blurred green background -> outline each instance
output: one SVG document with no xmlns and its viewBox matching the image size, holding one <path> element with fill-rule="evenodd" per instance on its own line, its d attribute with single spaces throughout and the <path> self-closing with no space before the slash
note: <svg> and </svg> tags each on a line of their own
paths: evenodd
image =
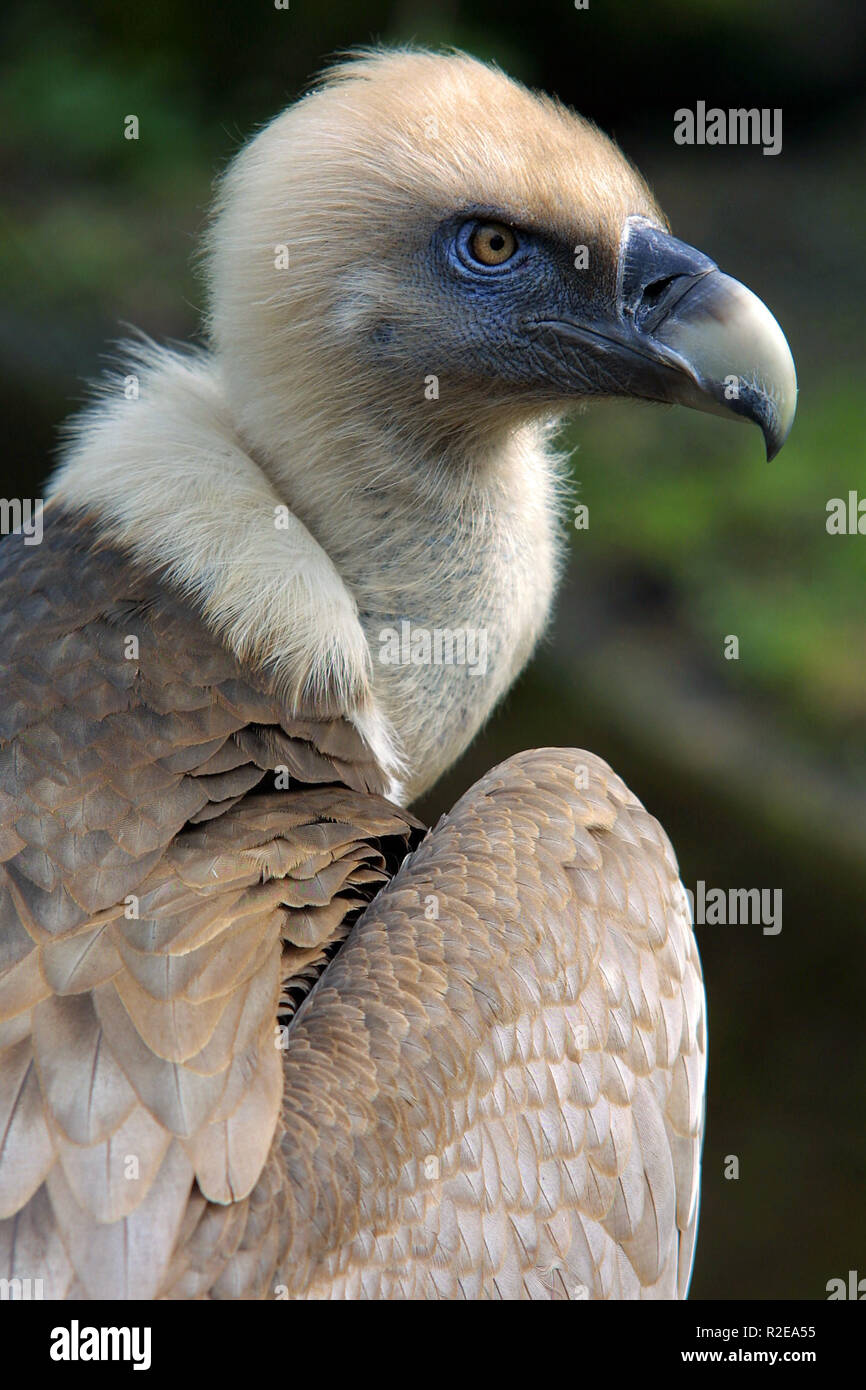
<svg viewBox="0 0 866 1390">
<path fill-rule="evenodd" d="M 472 750 L 420 808 L 431 820 L 491 763 L 532 744 L 583 745 L 605 757 L 668 828 L 688 886 L 783 888 L 783 932 L 765 937 L 758 926 L 698 926 L 710 1013 L 709 1109 L 694 1298 L 824 1298 L 827 1280 L 866 1268 L 866 1166 L 863 903 L 866 890 L 865 699 L 862 585 L 866 537 L 826 534 L 826 502 L 866 486 L 863 453 L 866 384 L 864 214 L 866 8 L 857 0 L 810 4 L 802 0 L 594 0 L 581 12 L 568 0 L 449 0 L 438 4 L 294 0 L 282 11 L 269 0 L 150 0 L 145 6 L 90 2 L 68 11 L 46 3 L 7 6 L 1 20 L 0 400 L 6 438 L 4 496 L 37 495 L 56 446 L 58 425 L 78 404 L 128 323 L 158 338 L 195 336 L 202 293 L 191 260 L 214 176 L 248 133 L 292 99 L 333 51 L 378 39 L 457 44 L 558 95 L 613 133 L 650 181 L 679 236 L 699 246 L 768 302 L 787 332 L 801 377 L 801 409 L 788 447 L 768 466 L 757 431 L 691 413 L 630 405 L 594 407 L 570 428 L 577 498 L 589 506 L 590 529 L 572 534 L 573 559 L 552 631 L 532 666 Z M 778 158 L 751 148 L 676 147 L 672 113 L 701 99 L 709 105 L 783 108 L 784 145 Z M 123 140 L 123 117 L 140 116 L 141 140 Z M 739 636 L 740 660 L 724 660 L 724 637 Z M 725 1156 L 739 1156 L 739 1180 L 724 1179 Z"/>
</svg>

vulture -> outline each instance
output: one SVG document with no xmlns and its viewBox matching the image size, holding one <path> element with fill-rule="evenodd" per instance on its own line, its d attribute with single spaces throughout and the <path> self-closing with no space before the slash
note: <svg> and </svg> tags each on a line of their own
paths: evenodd
<svg viewBox="0 0 866 1390">
<path fill-rule="evenodd" d="M 609 139 L 567 108 L 464 54 L 399 48 L 352 55 L 250 141 L 222 177 L 205 249 L 209 296 L 204 346 L 188 350 L 138 343 L 71 429 L 45 503 L 41 544 L 11 534 L 0 547 L 0 1278 L 37 1280 L 51 1299 L 677 1299 L 687 1294 L 697 1222 L 706 1056 L 704 987 L 686 897 L 666 834 L 604 761 L 576 748 L 523 751 L 484 775 L 428 833 L 408 808 L 460 755 L 520 672 L 545 628 L 562 561 L 563 466 L 555 429 L 567 412 L 595 397 L 678 403 L 757 423 L 772 457 L 788 435 L 797 401 L 793 362 L 779 325 L 757 297 L 671 233 L 646 184 Z"/>
</svg>

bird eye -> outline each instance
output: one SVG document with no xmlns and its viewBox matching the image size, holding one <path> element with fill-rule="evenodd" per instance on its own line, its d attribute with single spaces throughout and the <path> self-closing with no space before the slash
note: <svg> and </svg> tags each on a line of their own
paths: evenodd
<svg viewBox="0 0 866 1390">
<path fill-rule="evenodd" d="M 478 226 L 469 239 L 469 249 L 473 257 L 483 265 L 494 267 L 504 264 L 513 256 L 517 248 L 517 240 L 513 232 L 506 225 L 495 223 L 486 223 Z"/>
</svg>

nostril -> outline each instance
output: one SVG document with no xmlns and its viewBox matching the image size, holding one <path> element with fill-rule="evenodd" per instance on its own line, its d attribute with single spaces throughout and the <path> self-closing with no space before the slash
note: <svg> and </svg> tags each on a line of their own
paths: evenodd
<svg viewBox="0 0 866 1390">
<path fill-rule="evenodd" d="M 656 306 L 669 287 L 680 276 L 674 275 L 669 275 L 652 282 L 643 288 L 641 299 L 642 307 L 651 308 Z"/>
</svg>

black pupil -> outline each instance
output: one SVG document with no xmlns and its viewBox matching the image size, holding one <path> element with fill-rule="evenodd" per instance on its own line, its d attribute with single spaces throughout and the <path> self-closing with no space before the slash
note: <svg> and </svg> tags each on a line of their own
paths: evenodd
<svg viewBox="0 0 866 1390">
<path fill-rule="evenodd" d="M 504 237 L 499 233 L 495 233 L 490 237 L 489 246 L 490 244 L 490 249 L 497 252 L 502 250 L 505 245 Z"/>
</svg>

